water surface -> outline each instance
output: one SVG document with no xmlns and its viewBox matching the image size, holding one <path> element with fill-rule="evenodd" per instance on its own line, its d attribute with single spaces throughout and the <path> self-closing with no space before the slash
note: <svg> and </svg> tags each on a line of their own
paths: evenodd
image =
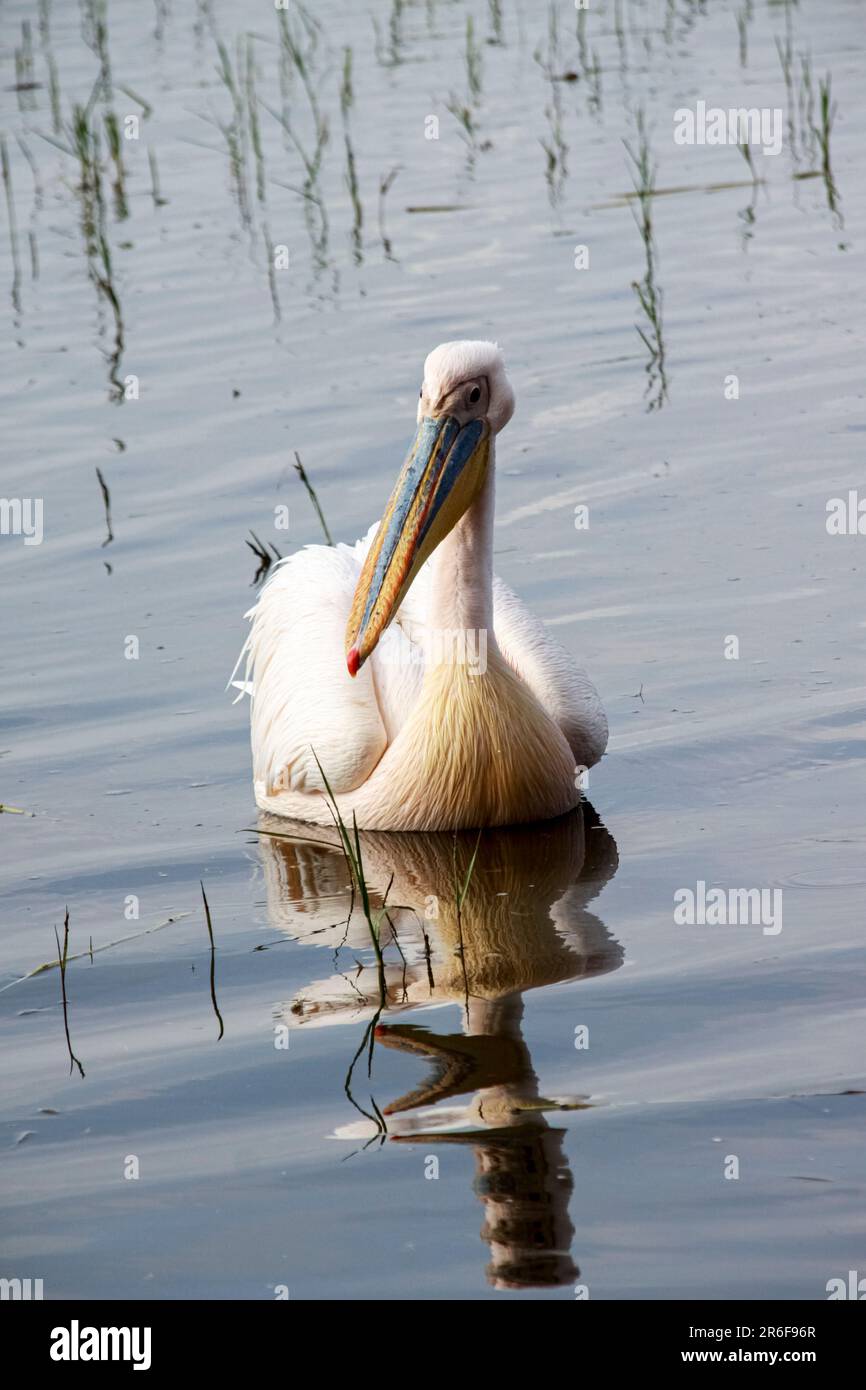
<svg viewBox="0 0 866 1390">
<path fill-rule="evenodd" d="M 824 1297 L 827 1280 L 863 1266 L 863 931 L 866 666 L 862 537 L 827 534 L 826 503 L 863 484 L 863 18 L 859 4 L 593 4 L 583 27 L 572 4 L 457 2 L 293 5 L 287 39 L 272 5 L 110 2 L 103 45 L 97 7 L 5 3 L 0 102 L 13 214 L 0 235 L 4 497 L 44 499 L 43 543 L 1 536 L 3 680 L 0 696 L 0 801 L 24 813 L 3 814 L 1 941 L 3 1276 L 43 1278 L 47 1297 L 485 1299 Z M 364 856 L 379 905 L 390 881 L 383 1009 L 377 963 L 338 848 L 257 821 L 251 794 L 246 708 L 225 692 L 255 591 L 250 532 L 282 552 L 323 538 L 292 462 L 299 451 L 334 536 L 354 540 L 380 512 L 411 434 L 423 355 L 440 340 L 496 337 L 505 352 L 519 407 L 499 446 L 497 569 L 592 672 L 608 708 L 613 739 L 580 810 L 558 825 L 486 833 L 458 921 L 454 889 L 475 838 L 365 836 Z M 782 154 L 673 143 L 673 111 L 697 102 L 784 110 Z M 673 895 L 697 884 L 782 891 L 783 927 L 678 925 Z M 625 139 L 638 155 L 643 129 L 656 170 L 651 209 L 656 324 L 640 308 L 649 262 Z M 101 179 L 89 182 L 68 127 L 90 98 Z M 828 172 L 811 131 L 828 71 L 836 108 Z M 111 113 L 140 120 L 118 178 L 105 131 Z M 55 935 L 69 932 L 66 1031 Z M 199 881 L 213 916 L 212 958 Z"/>
</svg>

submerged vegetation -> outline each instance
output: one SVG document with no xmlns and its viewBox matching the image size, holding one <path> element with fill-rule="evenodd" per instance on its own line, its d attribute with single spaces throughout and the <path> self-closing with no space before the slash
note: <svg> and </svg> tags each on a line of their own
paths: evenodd
<svg viewBox="0 0 866 1390">
<path fill-rule="evenodd" d="M 295 450 L 295 469 L 310 498 L 322 528 L 326 542 L 329 546 L 333 546 L 334 542 L 326 521 L 317 495 L 309 479 L 302 462 L 299 453 Z"/>
<path fill-rule="evenodd" d="M 467 16 L 465 30 L 465 41 L 464 60 L 466 80 L 465 95 L 450 94 L 445 104 L 447 109 L 458 123 L 460 135 L 468 147 L 468 169 L 472 170 L 476 153 L 482 147 L 479 142 L 479 113 L 482 95 L 482 64 L 480 50 L 476 41 L 474 23 L 471 16 Z M 489 141 L 483 148 L 490 148 Z"/>
<path fill-rule="evenodd" d="M 656 280 L 656 255 L 653 224 L 653 201 L 656 191 L 656 169 L 651 152 L 643 112 L 639 110 L 636 115 L 637 140 L 634 145 L 624 142 L 632 166 L 637 207 L 635 218 L 644 248 L 645 266 L 643 278 L 632 285 L 644 317 L 643 326 L 637 324 L 637 331 L 647 351 L 645 396 L 650 410 L 661 408 L 667 396 L 668 385 L 665 367 L 665 348 L 662 319 L 662 292 Z"/>
<path fill-rule="evenodd" d="M 69 1071 L 71 1075 L 76 1066 L 81 1079 L 85 1077 L 83 1065 L 73 1050 L 71 1039 L 69 1020 L 69 1004 L 67 992 L 66 977 L 67 965 L 69 957 L 69 911 L 67 906 L 65 910 L 63 933 L 63 943 L 61 948 L 60 938 L 56 926 L 54 930 L 57 947 L 57 962 L 59 966 L 61 983 L 61 998 L 65 1038 L 69 1059 Z M 92 960 L 92 943 L 90 952 Z"/>
<path fill-rule="evenodd" d="M 46 492 L 46 546 L 0 537 L 14 607 L 8 655 L 27 707 L 4 706 L 0 822 L 12 864 L 4 1026 L 21 1068 L 3 1122 L 31 1126 L 28 1145 L 8 1150 L 11 1233 L 51 1292 L 78 1277 L 80 1296 L 198 1293 L 266 1299 L 279 1278 L 295 1296 L 479 1294 L 481 1250 L 500 1299 L 576 1286 L 572 1247 L 597 1288 L 635 1294 L 670 1276 L 694 1294 L 740 1289 L 741 1229 L 708 1260 L 719 1226 L 719 1135 L 765 1130 L 757 1194 L 776 1181 L 778 1221 L 762 1222 L 760 1275 L 807 1299 L 848 1256 L 845 1238 L 823 1241 L 816 1272 L 789 1255 L 822 1215 L 784 1191 L 829 1192 L 840 1229 L 851 1119 L 839 1058 L 856 1033 L 831 981 L 856 953 L 858 920 L 844 849 L 857 834 L 857 607 L 844 634 L 832 630 L 856 543 L 823 545 L 821 469 L 855 468 L 859 440 L 856 312 L 833 227 L 856 216 L 852 55 L 815 38 L 817 6 L 599 0 L 576 12 L 569 0 L 374 0 L 333 25 L 334 5 L 127 4 L 29 2 L 7 23 L 0 142 L 0 283 L 10 397 L 6 468 L 17 490 Z M 620 821 L 628 868 L 608 891 L 616 850 L 592 821 L 436 836 L 360 833 L 315 734 L 334 824 L 251 823 L 246 721 L 221 692 L 256 585 L 302 544 L 352 538 L 383 510 L 384 482 L 417 404 L 421 347 L 461 335 L 501 336 L 525 408 L 501 447 L 495 569 L 534 593 L 567 645 L 587 643 L 614 700 L 615 754 L 591 785 Z M 784 950 L 748 933 L 673 930 L 662 885 L 759 861 L 773 837 L 772 881 L 792 885 Z M 679 151 L 667 111 L 708 76 L 787 102 L 775 33 L 790 71 L 796 149 L 765 160 L 757 144 Z M 834 1189 L 801 1183 L 806 1108 L 820 1117 Z M 771 820 L 809 777 L 827 834 Z M 823 960 L 819 1002 L 795 1048 L 798 1009 L 776 1009 Z M 808 928 L 813 886 L 831 902 L 820 958 Z M 732 1057 L 771 1059 L 747 1093 L 731 1084 Z M 720 634 L 743 626 L 743 662 L 722 663 Z M 360 702 L 377 663 L 353 686 L 335 661 L 345 697 Z M 639 968 L 583 985 L 624 958 L 616 932 Z M 120 1176 L 126 1151 L 142 1154 L 142 1183 Z M 125 661 L 125 633 L 141 633 L 141 661 Z M 743 385 L 740 405 L 722 398 L 726 372 Z M 125 917 L 127 892 L 142 893 L 142 920 Z M 670 1216 L 658 1275 L 659 1203 Z M 710 26 L 720 51 L 695 55 Z M 327 710 L 310 672 L 310 708 Z M 444 1181 L 425 1182 L 431 1154 Z"/>
<path fill-rule="evenodd" d="M 633 285 L 640 309 L 639 333 L 647 351 L 646 402 L 655 410 L 668 399 L 668 374 L 653 204 L 663 193 L 697 191 L 701 184 L 659 188 L 643 125 L 652 95 L 649 76 L 699 34 L 706 6 L 664 4 L 654 19 L 636 0 L 612 0 L 602 8 L 576 6 L 574 27 L 559 0 L 521 14 L 504 0 L 454 5 L 383 0 L 349 43 L 336 37 L 308 0 L 273 6 L 273 17 L 249 29 L 215 0 L 198 0 L 190 32 L 204 91 L 188 104 L 189 128 L 176 138 L 201 150 L 203 167 L 222 168 L 248 258 L 255 264 L 277 338 L 291 334 L 291 296 L 306 291 L 315 303 L 336 302 L 345 270 L 355 274 L 360 295 L 368 292 L 360 275 L 400 263 L 401 215 L 459 211 L 486 194 L 478 154 L 506 158 L 516 139 L 536 141 L 538 187 L 546 188 L 553 236 L 584 217 L 591 198 L 584 176 L 586 142 L 623 114 L 637 131 L 628 144 L 645 268 Z M 23 20 L 8 49 L 19 130 L 0 132 L 0 153 L 13 315 L 19 320 L 28 302 L 27 284 L 40 279 L 41 210 L 51 176 L 34 156 L 38 136 L 64 155 L 59 172 L 77 203 L 83 263 L 99 304 L 98 325 L 111 403 L 125 401 L 129 293 L 137 296 L 134 248 L 149 231 L 142 219 L 170 207 L 172 177 L 163 180 L 158 149 L 142 128 L 157 128 L 160 100 L 152 91 L 140 96 L 127 54 L 113 53 L 112 33 L 122 21 L 106 0 L 81 0 L 81 34 L 89 59 L 89 90 L 72 92 L 55 51 L 53 0 L 38 0 L 34 18 Z M 786 3 L 765 18 L 778 59 L 775 82 L 784 84 L 787 146 L 794 184 L 820 178 L 834 227 L 842 226 L 842 203 L 832 150 L 837 114 L 830 73 L 816 80 L 811 53 L 800 35 L 797 7 Z M 370 135 L 397 86 L 415 85 L 431 45 L 447 38 L 458 75 L 451 90 L 417 88 L 412 129 L 392 128 L 393 149 L 373 149 Z M 385 203 L 400 171 L 427 168 L 458 181 L 458 196 L 417 196 L 401 211 Z M 752 0 L 740 0 L 729 31 L 731 57 L 754 77 L 759 13 Z M 537 122 L 515 121 L 508 98 L 510 84 L 532 66 L 542 79 L 533 86 Z M 755 237 L 759 176 L 751 148 L 740 145 L 753 196 L 738 213 L 745 245 Z M 161 53 L 182 41 L 184 20 L 161 2 L 150 34 Z M 32 211 L 22 214 L 19 154 L 29 166 L 33 187 Z M 213 138 L 198 139 L 195 121 L 211 127 Z M 307 246 L 292 241 L 297 222 Z M 706 181 L 715 190 L 738 184 Z M 538 190 L 527 184 L 527 207 Z M 602 109 L 602 76 L 609 91 Z"/>
<path fill-rule="evenodd" d="M 820 125 L 812 128 L 820 150 L 821 162 L 821 170 L 827 197 L 828 205 L 832 213 L 838 216 L 839 210 L 839 197 L 832 171 L 830 152 L 830 137 L 836 114 L 836 106 L 831 97 L 831 76 L 829 72 L 819 83 L 819 99 Z"/>
<path fill-rule="evenodd" d="M 102 498 L 104 508 L 106 529 L 106 538 L 102 543 L 104 548 L 110 544 L 114 539 L 111 520 L 111 508 L 110 491 L 100 467 L 96 466 L 96 473 Z"/>
<path fill-rule="evenodd" d="M 548 28 L 546 52 L 536 48 L 534 56 L 536 62 L 541 68 L 549 87 L 549 101 L 544 110 L 550 133 L 540 141 L 546 157 L 545 175 L 550 202 L 554 207 L 562 197 L 568 172 L 567 162 L 568 148 L 564 135 L 564 120 L 562 84 L 571 74 L 562 72 L 557 6 L 552 2 L 548 8 Z"/>
<path fill-rule="evenodd" d="M 5 136 L 0 136 L 0 166 L 6 204 L 8 231 L 13 273 L 11 292 L 13 308 L 16 315 L 21 313 L 20 289 L 21 285 L 21 271 L 19 249 L 19 240 L 8 146 Z"/>
<path fill-rule="evenodd" d="M 274 559 L 278 560 L 282 558 L 281 553 L 272 542 L 263 543 L 253 530 L 250 531 L 251 540 L 246 540 L 245 543 L 253 553 L 258 561 L 258 565 L 252 581 L 253 586 L 257 584 L 266 576 L 269 571 Z"/>
<path fill-rule="evenodd" d="M 215 946 L 211 913 L 203 882 L 200 880 L 200 885 L 209 944 L 209 981 L 211 1002 L 214 1013 L 218 1023 L 218 1030 L 217 1042 L 223 1038 L 225 1030 L 223 1018 L 218 1005 L 216 991 Z"/>
<path fill-rule="evenodd" d="M 246 544 L 256 557 L 258 566 L 252 581 L 254 586 L 266 577 L 274 560 L 278 561 L 283 558 L 280 552 L 272 542 L 263 543 L 255 532 L 250 530 L 251 540 L 246 540 Z M 295 461 L 293 465 L 308 495 L 323 531 L 327 546 L 333 546 L 334 542 L 323 513 L 317 494 L 310 481 L 299 454 L 296 450 L 294 454 Z"/>
</svg>

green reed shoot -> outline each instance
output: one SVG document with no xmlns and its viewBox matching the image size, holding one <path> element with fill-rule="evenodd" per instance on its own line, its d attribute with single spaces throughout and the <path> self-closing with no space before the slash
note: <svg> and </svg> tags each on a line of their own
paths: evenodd
<svg viewBox="0 0 866 1390">
<path fill-rule="evenodd" d="M 746 68 L 748 61 L 748 26 L 751 15 L 748 6 L 744 5 L 735 15 L 738 33 L 740 67 Z"/>
<path fill-rule="evenodd" d="M 69 1017 L 68 998 L 66 984 L 66 973 L 68 957 L 69 935 L 69 907 L 65 909 L 63 945 L 61 949 L 59 934 L 55 925 L 54 929 L 57 948 L 61 980 L 61 997 L 66 1044 L 69 1057 L 69 1071 L 71 1075 L 76 1065 L 80 1075 L 83 1079 L 85 1074 L 82 1064 L 73 1051 L 69 1025 Z"/>
<path fill-rule="evenodd" d="M 568 172 L 567 165 L 568 146 L 564 137 L 559 30 L 556 3 L 550 3 L 548 11 L 547 52 L 537 49 L 533 57 L 547 79 L 550 90 L 550 102 L 544 109 L 549 128 L 549 136 L 540 138 L 540 143 L 546 155 L 545 177 L 548 187 L 548 194 L 552 207 L 560 200 Z"/>
<path fill-rule="evenodd" d="M 334 542 L 324 517 L 323 512 L 316 493 L 309 479 L 301 460 L 299 453 L 295 450 L 295 469 L 305 487 L 314 507 L 323 530 L 328 545 L 333 546 Z"/>
<path fill-rule="evenodd" d="M 838 204 L 839 198 L 832 171 L 830 151 L 830 138 L 837 110 L 831 94 L 831 76 L 828 71 L 826 78 L 819 80 L 819 112 L 820 124 L 813 129 L 821 157 L 821 169 L 826 191 L 828 205 L 834 214 L 838 214 Z"/>
<path fill-rule="evenodd" d="M 200 879 L 200 885 L 204 908 L 207 931 L 209 939 L 210 955 L 209 981 L 212 1006 L 219 1025 L 219 1031 L 217 1040 L 221 1040 L 225 1031 L 223 1019 L 218 1006 L 216 991 L 215 970 L 215 946 L 211 914 L 203 883 Z"/>
<path fill-rule="evenodd" d="M 503 17 L 502 0 L 488 0 L 488 7 L 491 31 L 489 42 L 492 46 L 502 46 L 504 42 L 503 31 Z"/>
<path fill-rule="evenodd" d="M 481 95 L 482 87 L 482 61 L 480 48 L 475 38 L 474 22 L 471 15 L 466 19 L 466 41 L 465 60 L 468 90 L 472 101 L 477 103 Z"/>
<path fill-rule="evenodd" d="M 353 52 L 351 46 L 344 47 L 343 65 L 341 78 L 340 95 L 341 114 L 344 122 L 348 120 L 348 115 L 354 103 L 353 80 L 352 74 L 353 70 Z"/>
<path fill-rule="evenodd" d="M 810 54 L 800 53 L 800 78 L 798 86 L 798 109 L 801 144 L 811 160 L 816 156 L 815 105 L 815 97 L 812 73 L 811 58 Z"/>
<path fill-rule="evenodd" d="M 360 198 L 356 167 L 355 157 L 348 130 L 344 134 L 346 157 L 346 183 L 349 193 L 353 211 L 352 239 L 353 251 L 353 257 L 356 264 L 360 264 L 363 258 L 362 228 L 363 224 L 363 208 Z"/>
<path fill-rule="evenodd" d="M 246 48 L 245 87 L 249 135 L 254 156 L 256 175 L 256 193 L 260 204 L 265 202 L 265 165 L 258 110 L 258 101 L 256 93 L 254 39 L 253 35 L 248 34 Z"/>
<path fill-rule="evenodd" d="M 34 109 L 35 105 L 35 86 L 32 34 L 30 22 L 25 19 L 22 23 L 22 40 L 20 48 L 15 48 L 15 88 L 20 110 Z"/>
<path fill-rule="evenodd" d="M 20 313 L 20 284 L 21 280 L 17 223 L 11 172 L 6 137 L 0 134 L 0 167 L 6 203 L 13 271 L 12 298 L 16 313 Z"/>
<path fill-rule="evenodd" d="M 165 206 L 168 200 L 162 196 L 161 191 L 157 159 L 155 151 L 149 145 L 148 150 L 148 161 L 151 180 L 151 195 L 154 207 Z"/>
<path fill-rule="evenodd" d="M 656 168 L 652 158 L 643 112 L 639 110 L 636 115 L 637 141 L 636 149 L 624 140 L 625 147 L 633 167 L 633 180 L 638 208 L 635 218 L 643 243 L 645 256 L 645 271 L 642 281 L 631 284 L 646 320 L 646 327 L 636 326 L 637 331 L 648 352 L 646 367 L 647 379 L 645 394 L 648 399 L 648 410 L 659 409 L 667 397 L 667 380 L 665 368 L 665 350 L 662 319 L 662 292 L 656 282 L 652 200 L 655 195 Z"/>
<path fill-rule="evenodd" d="M 122 144 L 118 118 L 113 110 L 105 113 L 104 122 L 109 153 L 114 171 L 113 187 L 115 214 L 119 221 L 128 218 L 128 206 L 125 193 L 125 173 L 122 155 Z"/>
</svg>

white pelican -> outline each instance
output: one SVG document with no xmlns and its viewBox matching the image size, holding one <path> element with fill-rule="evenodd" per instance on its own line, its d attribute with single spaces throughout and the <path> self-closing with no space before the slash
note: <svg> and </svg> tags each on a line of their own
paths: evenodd
<svg viewBox="0 0 866 1390">
<path fill-rule="evenodd" d="M 607 723 L 596 689 L 567 653 L 493 571 L 494 440 L 514 413 L 514 396 L 498 346 L 481 340 L 442 344 L 427 356 L 417 413 L 417 432 L 380 523 L 353 546 L 308 546 L 278 563 L 249 615 L 253 622 L 244 650 L 247 680 L 238 684 L 250 693 L 255 796 L 259 808 L 310 823 L 331 823 L 322 770 L 345 823 L 380 830 L 451 830 L 543 820 L 565 813 L 580 801 L 581 771 L 597 762 L 607 745 Z"/>
</svg>

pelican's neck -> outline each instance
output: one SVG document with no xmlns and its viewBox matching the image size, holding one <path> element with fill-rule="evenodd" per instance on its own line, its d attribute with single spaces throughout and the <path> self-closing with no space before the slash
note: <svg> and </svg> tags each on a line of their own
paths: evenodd
<svg viewBox="0 0 866 1390">
<path fill-rule="evenodd" d="M 438 548 L 432 560 L 433 578 L 429 623 L 431 628 L 447 630 L 468 630 L 488 633 L 488 643 L 493 641 L 493 535 L 495 500 L 494 444 L 491 438 L 487 475 L 480 492 L 458 523 Z"/>
</svg>

